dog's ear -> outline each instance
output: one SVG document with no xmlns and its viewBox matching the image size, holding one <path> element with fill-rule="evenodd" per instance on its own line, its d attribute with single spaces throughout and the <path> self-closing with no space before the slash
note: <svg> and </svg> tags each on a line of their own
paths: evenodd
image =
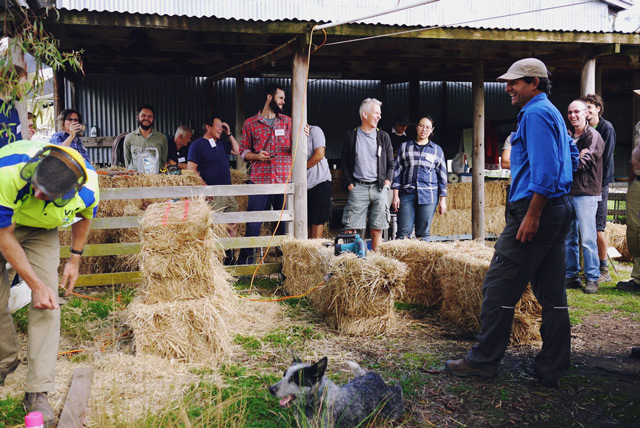
<svg viewBox="0 0 640 428">
<path fill-rule="evenodd" d="M 316 379 L 319 379 L 323 377 L 327 367 L 327 363 L 328 361 L 327 357 L 324 357 L 316 363 L 313 367 L 315 372 L 314 375 Z"/>
</svg>

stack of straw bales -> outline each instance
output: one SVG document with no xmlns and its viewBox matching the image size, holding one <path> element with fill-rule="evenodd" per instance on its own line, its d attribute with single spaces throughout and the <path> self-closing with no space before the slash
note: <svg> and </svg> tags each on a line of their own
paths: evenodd
<svg viewBox="0 0 640 428">
<path fill-rule="evenodd" d="M 229 350 L 230 340 L 225 319 L 237 311 L 237 302 L 230 287 L 229 278 L 221 262 L 222 252 L 216 245 L 216 236 L 210 220 L 211 209 L 203 197 L 199 199 L 153 204 L 147 208 L 141 222 L 142 235 L 140 264 L 144 279 L 139 295 L 130 306 L 129 322 L 133 329 L 137 351 L 190 362 L 199 361 L 216 361 Z"/>
<path fill-rule="evenodd" d="M 420 304 L 437 309 L 443 318 L 458 331 L 469 333 L 477 332 L 480 325 L 480 319 L 482 296 L 482 285 L 493 254 L 493 249 L 472 241 L 449 243 L 428 243 L 415 240 L 399 240 L 383 243 L 380 247 L 381 254 L 395 258 L 407 264 L 409 272 L 405 283 L 406 291 L 402 301 Z M 529 287 L 516 307 L 511 342 L 520 344 L 540 341 L 539 330 L 541 315 L 541 309 Z"/>
<path fill-rule="evenodd" d="M 404 291 L 404 281 L 408 271 L 405 263 L 374 253 L 369 253 L 365 259 L 361 259 L 350 253 L 334 257 L 332 248 L 325 247 L 322 240 L 314 240 L 304 241 L 291 239 L 282 243 L 283 259 L 283 272 L 286 276 L 285 289 L 289 295 L 301 295 L 319 284 L 323 284 L 309 294 L 313 306 L 318 313 L 326 318 L 331 326 L 342 333 L 352 335 L 373 335 L 387 332 L 395 327 L 396 319 L 394 304 L 396 300 Z M 325 276 L 327 281 L 323 283 Z"/>
<path fill-rule="evenodd" d="M 605 231 L 605 235 L 607 239 L 609 246 L 615 247 L 622 256 L 618 260 L 628 262 L 633 260 L 633 257 L 630 255 L 626 238 L 626 232 L 627 226 L 610 222 L 607 222 Z"/>
<path fill-rule="evenodd" d="M 442 291 L 436 276 L 435 270 L 437 263 L 451 248 L 450 244 L 440 243 L 430 243 L 412 239 L 410 240 L 395 240 L 382 243 L 379 247 L 380 254 L 400 261 L 406 264 L 408 268 L 408 273 L 405 282 L 405 292 L 402 298 L 402 302 L 418 304 L 425 306 L 439 306 L 442 298 Z"/>
<path fill-rule="evenodd" d="M 436 213 L 431 228 L 431 235 L 438 236 L 446 236 L 472 233 L 472 217 L 471 213 L 472 199 L 471 183 L 463 183 L 447 184 L 447 212 L 443 215 Z M 501 233 L 505 225 L 505 214 L 506 190 L 507 182 L 503 180 L 485 182 L 484 199 L 485 232 L 496 234 Z"/>
</svg>

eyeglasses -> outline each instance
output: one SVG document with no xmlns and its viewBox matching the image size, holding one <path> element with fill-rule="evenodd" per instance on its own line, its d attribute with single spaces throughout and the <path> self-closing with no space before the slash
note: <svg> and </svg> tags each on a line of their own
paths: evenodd
<svg viewBox="0 0 640 428">
<path fill-rule="evenodd" d="M 433 127 L 428 125 L 418 125 L 417 128 L 420 129 L 425 129 L 429 130 L 434 128 Z"/>
</svg>

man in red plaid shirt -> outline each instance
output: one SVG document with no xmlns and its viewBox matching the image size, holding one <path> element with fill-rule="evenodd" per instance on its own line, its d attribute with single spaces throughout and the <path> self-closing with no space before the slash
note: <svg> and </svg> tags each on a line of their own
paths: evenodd
<svg viewBox="0 0 640 428">
<path fill-rule="evenodd" d="M 275 84 L 270 84 L 265 91 L 265 102 L 262 110 L 245 121 L 242 131 L 242 140 L 240 146 L 240 154 L 243 159 L 251 162 L 251 169 L 250 182 L 260 184 L 287 183 L 292 163 L 292 156 L 291 131 L 292 121 L 290 117 L 282 114 L 285 101 L 285 94 L 283 89 Z M 253 195 L 249 196 L 247 211 L 281 210 L 284 203 L 284 194 L 272 194 L 270 195 Z M 260 232 L 261 222 L 251 222 L 246 225 L 246 236 L 258 236 Z M 238 260 L 239 264 L 252 263 L 252 249 L 242 249 Z M 284 226 L 282 222 L 278 228 L 278 234 L 284 234 Z"/>
</svg>

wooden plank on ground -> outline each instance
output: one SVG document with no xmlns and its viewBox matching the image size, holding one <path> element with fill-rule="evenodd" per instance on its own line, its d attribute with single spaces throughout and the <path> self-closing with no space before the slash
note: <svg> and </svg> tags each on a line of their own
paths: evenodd
<svg viewBox="0 0 640 428">
<path fill-rule="evenodd" d="M 68 390 L 64 406 L 59 419 L 58 426 L 66 428 L 83 428 L 86 417 L 86 411 L 91 390 L 91 386 L 94 374 L 94 368 L 90 366 L 76 369 L 74 372 L 69 390 Z"/>
</svg>

